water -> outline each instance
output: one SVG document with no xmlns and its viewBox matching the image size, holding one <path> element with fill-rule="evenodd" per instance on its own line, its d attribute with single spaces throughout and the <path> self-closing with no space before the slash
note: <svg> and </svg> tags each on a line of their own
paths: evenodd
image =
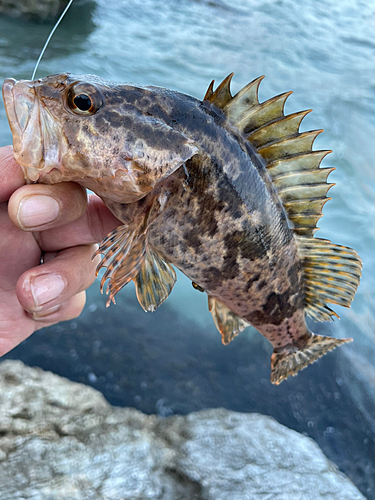
<svg viewBox="0 0 375 500">
<path fill-rule="evenodd" d="M 315 143 L 315 149 L 334 149 L 323 164 L 338 168 L 329 178 L 338 185 L 329 192 L 333 198 L 325 207 L 318 235 L 355 248 L 363 259 L 364 267 L 361 285 L 350 310 L 338 310 L 342 320 L 331 324 L 313 325 L 315 332 L 355 338 L 355 342 L 328 355 L 297 377 L 276 388 L 269 384 L 270 345 L 250 328 L 227 347 L 221 345 L 203 298 L 181 274 L 175 289 L 165 305 L 153 315 L 145 315 L 137 305 L 131 288 L 121 293 L 120 305 L 106 311 L 96 283 L 89 293 L 89 305 L 81 318 L 39 332 L 9 355 L 92 385 L 101 390 L 113 404 L 125 404 L 163 415 L 186 412 L 206 407 L 224 406 L 239 411 L 258 411 L 272 415 L 282 423 L 310 435 L 370 499 L 375 497 L 375 370 L 373 363 L 375 356 L 375 307 L 372 292 L 375 288 L 375 172 L 374 166 L 375 108 L 375 41 L 375 4 L 367 1 L 298 0 L 241 0 L 236 2 L 199 0 L 100 0 L 96 2 L 76 0 L 53 38 L 37 73 L 37 77 L 60 72 L 93 73 L 112 80 L 165 86 L 199 97 L 203 96 L 211 79 L 219 81 L 234 70 L 234 91 L 261 74 L 267 75 L 259 90 L 261 100 L 291 89 L 295 92 L 287 101 L 286 112 L 315 109 L 303 122 L 302 130 L 325 129 Z M 34 64 L 52 25 L 1 18 L 0 23 L 0 77 L 30 78 Z M 2 107 L 0 113 L 0 135 L 2 145 L 10 143 L 11 137 Z"/>
</svg>

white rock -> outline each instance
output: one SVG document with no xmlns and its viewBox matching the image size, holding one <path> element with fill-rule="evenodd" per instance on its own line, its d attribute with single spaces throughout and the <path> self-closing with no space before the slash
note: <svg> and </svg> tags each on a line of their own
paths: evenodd
<svg viewBox="0 0 375 500">
<path fill-rule="evenodd" d="M 210 410 L 162 419 L 132 409 L 111 407 L 97 391 L 41 370 L 28 367 L 17 361 L 3 361 L 0 367 L 0 500 L 32 499 L 37 500 L 225 500 L 320 500 L 359 500 L 364 498 L 348 479 L 323 454 L 313 441 L 279 424 L 272 418 L 256 414 L 242 414 L 222 409 Z"/>
</svg>

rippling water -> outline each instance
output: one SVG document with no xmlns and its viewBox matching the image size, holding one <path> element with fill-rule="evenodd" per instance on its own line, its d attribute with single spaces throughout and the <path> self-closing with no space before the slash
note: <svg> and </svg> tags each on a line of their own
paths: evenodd
<svg viewBox="0 0 375 500">
<path fill-rule="evenodd" d="M 375 287 L 375 175 L 374 160 L 375 114 L 375 7 L 373 2 L 348 0 L 305 0 L 239 0 L 233 8 L 233 1 L 183 0 L 100 0 L 96 2 L 76 0 L 54 37 L 41 63 L 37 76 L 61 72 L 94 73 L 108 79 L 169 87 L 202 98 L 211 79 L 219 81 L 234 71 L 234 91 L 261 74 L 267 75 L 259 90 L 261 100 L 291 89 L 295 91 L 286 104 L 287 113 L 311 108 L 315 111 L 303 121 L 303 130 L 325 128 L 315 143 L 316 149 L 334 149 L 324 161 L 324 165 L 338 168 L 329 178 L 338 185 L 329 192 L 333 199 L 325 206 L 318 236 L 355 248 L 364 261 L 363 279 L 351 309 L 338 311 L 342 320 L 328 326 L 315 325 L 315 331 L 324 331 L 339 337 L 351 336 L 356 340 L 340 354 L 333 354 L 274 392 L 268 409 L 257 405 L 256 393 L 251 403 L 229 393 L 196 401 L 193 391 L 184 407 L 176 406 L 169 393 L 161 391 L 156 402 L 146 405 L 142 391 L 129 401 L 132 384 L 129 380 L 134 376 L 138 384 L 146 384 L 144 372 L 138 377 L 113 356 L 101 387 L 97 374 L 106 356 L 100 346 L 106 344 L 105 338 L 96 337 L 98 356 L 93 355 L 95 345 L 85 361 L 78 344 L 70 347 L 70 363 L 53 363 L 54 370 L 98 387 L 117 404 L 130 404 L 149 411 L 183 412 L 206 406 L 225 406 L 243 411 L 266 411 L 290 426 L 309 433 L 356 483 L 368 497 L 374 498 L 374 442 L 375 420 L 371 411 L 375 400 L 375 308 L 373 294 Z M 34 65 L 51 26 L 2 17 L 0 21 L 0 77 L 30 78 Z M 202 349 L 219 341 L 202 295 L 194 291 L 183 276 L 179 274 L 179 281 L 165 308 L 152 317 L 159 331 L 169 331 L 171 317 L 177 314 L 182 323 L 189 320 L 202 336 Z M 114 308 L 104 312 L 97 285 L 90 292 L 90 307 L 79 321 L 36 335 L 26 343 L 30 353 L 35 345 L 44 345 L 46 336 L 67 331 L 70 336 L 94 323 L 102 330 L 100 321 L 104 316 L 114 330 L 121 329 L 122 311 Z M 355 406 L 362 424 L 347 420 L 352 433 L 344 439 L 354 440 L 357 455 L 351 457 L 339 435 L 346 433 L 335 420 L 346 406 L 335 406 L 335 388 L 329 397 L 313 387 L 314 377 L 337 385 L 338 395 L 345 385 L 345 395 Z M 332 401 L 324 410 L 326 428 L 312 430 L 308 414 L 296 403 L 301 386 L 295 384 L 295 380 L 308 380 L 312 399 L 322 397 Z M 217 376 L 238 384 L 238 371 L 228 371 L 227 358 L 237 359 L 235 347 L 217 353 Z M 192 336 L 178 337 L 179 327 L 176 323 L 176 339 L 173 354 L 177 357 L 192 347 Z M 53 354 L 30 357 L 23 346 L 11 354 L 46 367 Z M 11 138 L 3 108 L 0 110 L 0 134 L 2 144 L 11 143 Z M 182 376 L 177 362 L 175 370 L 160 373 L 160 387 L 169 376 L 177 380 Z M 152 325 L 143 323 L 141 308 L 129 306 L 132 315 L 149 329 Z M 125 381 L 115 396 L 109 379 L 117 377 Z M 126 290 L 121 294 L 127 304 L 132 304 L 134 290 Z M 243 335 L 247 343 L 263 341 L 251 332 Z M 187 379 L 202 369 L 192 363 L 191 371 L 186 369 Z M 268 368 L 269 352 L 266 347 L 263 361 Z M 323 432 L 337 428 L 337 437 Z M 212 352 L 209 346 L 203 357 L 208 360 Z M 142 363 L 152 362 L 152 352 Z M 199 359 L 200 354 L 194 351 L 192 359 Z M 285 403 L 285 414 L 277 409 Z M 109 337 L 114 345 L 119 337 Z M 264 378 L 261 383 L 267 388 L 268 380 Z"/>
</svg>

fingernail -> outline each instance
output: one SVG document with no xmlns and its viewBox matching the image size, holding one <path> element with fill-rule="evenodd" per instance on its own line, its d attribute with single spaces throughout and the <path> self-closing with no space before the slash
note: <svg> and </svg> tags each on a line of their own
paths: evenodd
<svg viewBox="0 0 375 500">
<path fill-rule="evenodd" d="M 30 279 L 30 285 L 31 291 L 34 301 L 36 307 L 43 305 L 51 301 L 61 295 L 65 288 L 65 282 L 61 276 L 56 274 L 45 274 Z"/>
<path fill-rule="evenodd" d="M 51 222 L 56 219 L 59 213 L 59 204 L 54 198 L 44 195 L 35 195 L 27 197 L 22 200 L 18 209 L 17 220 L 21 227 L 26 228 L 33 228 Z"/>
</svg>

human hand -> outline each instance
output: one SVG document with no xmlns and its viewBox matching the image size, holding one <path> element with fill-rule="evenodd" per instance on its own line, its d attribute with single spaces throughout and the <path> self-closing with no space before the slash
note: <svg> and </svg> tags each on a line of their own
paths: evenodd
<svg viewBox="0 0 375 500">
<path fill-rule="evenodd" d="M 8 352 L 38 329 L 76 317 L 81 313 L 85 303 L 85 290 L 95 280 L 95 269 L 101 257 L 91 258 L 99 241 L 109 232 L 121 224 L 109 211 L 97 195 L 90 195 L 87 203 L 86 192 L 78 184 L 70 182 L 53 185 L 34 184 L 26 186 L 20 166 L 14 161 L 12 148 L 8 146 L 0 148 L 0 356 Z M 39 266 L 42 254 L 44 263 Z"/>
</svg>

